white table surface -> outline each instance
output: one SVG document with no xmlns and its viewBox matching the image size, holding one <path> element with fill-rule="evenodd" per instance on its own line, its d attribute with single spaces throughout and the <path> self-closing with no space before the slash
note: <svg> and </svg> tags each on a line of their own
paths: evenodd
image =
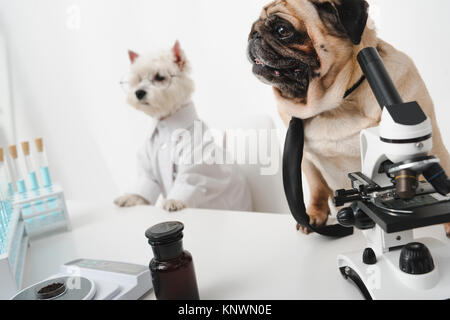
<svg viewBox="0 0 450 320">
<path fill-rule="evenodd" d="M 316 235 L 306 236 L 296 231 L 293 218 L 289 215 L 213 211 L 209 210 L 186 210 L 179 213 L 171 214 L 154 207 L 139 207 L 127 209 L 119 209 L 110 204 L 100 204 L 69 202 L 68 206 L 73 228 L 72 232 L 58 234 L 32 242 L 28 251 L 24 275 L 24 287 L 40 281 L 58 272 L 59 266 L 69 261 L 81 258 L 108 260 L 148 265 L 153 253 L 144 235 L 147 228 L 160 222 L 177 220 L 185 223 L 184 247 L 193 254 L 201 298 L 206 300 L 227 299 L 259 300 L 298 299 L 363 299 L 358 290 L 343 278 L 337 268 L 336 258 L 339 253 L 365 248 L 364 236 L 358 231 L 353 236 L 338 240 L 332 240 Z M 415 231 L 417 237 L 432 236 L 444 241 L 448 241 L 441 225 Z M 154 299 L 154 295 L 150 294 L 145 298 Z"/>
</svg>

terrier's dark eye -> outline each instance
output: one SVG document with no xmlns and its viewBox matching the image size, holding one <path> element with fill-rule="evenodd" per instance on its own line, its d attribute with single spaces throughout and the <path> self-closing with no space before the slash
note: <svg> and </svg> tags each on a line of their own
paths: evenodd
<svg viewBox="0 0 450 320">
<path fill-rule="evenodd" d="M 284 26 L 278 26 L 276 29 L 277 34 L 280 39 L 286 39 L 292 36 L 293 34 L 293 33 L 288 27 Z"/>
<path fill-rule="evenodd" d="M 162 77 L 159 73 L 155 75 L 154 80 L 157 82 L 162 82 L 166 80 L 166 79 L 163 75 Z"/>
</svg>

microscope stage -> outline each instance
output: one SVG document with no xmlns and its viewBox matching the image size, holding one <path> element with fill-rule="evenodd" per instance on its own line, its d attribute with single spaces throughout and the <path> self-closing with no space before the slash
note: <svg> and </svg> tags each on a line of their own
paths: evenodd
<svg viewBox="0 0 450 320">
<path fill-rule="evenodd" d="M 410 202 L 411 206 L 409 209 L 414 213 L 410 214 L 394 214 L 384 211 L 371 203 L 359 201 L 358 204 L 359 208 L 365 213 L 387 233 L 392 233 L 406 231 L 419 228 L 446 223 L 450 222 L 450 201 L 446 198 L 439 201 L 437 199 L 433 202 L 426 196 L 422 205 L 417 206 L 417 198 L 412 202 Z M 430 195 L 437 198 L 443 197 L 437 194 Z M 402 209 L 408 208 L 406 201 Z"/>
</svg>

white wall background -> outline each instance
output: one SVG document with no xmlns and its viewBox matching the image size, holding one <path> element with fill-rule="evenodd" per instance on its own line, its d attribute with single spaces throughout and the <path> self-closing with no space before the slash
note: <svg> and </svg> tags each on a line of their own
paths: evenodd
<svg viewBox="0 0 450 320">
<path fill-rule="evenodd" d="M 141 52 L 171 46 L 175 39 L 180 40 L 192 62 L 197 89 L 194 99 L 200 115 L 213 126 L 226 127 L 236 116 L 266 113 L 277 119 L 275 107 L 270 88 L 259 83 L 253 76 L 245 54 L 247 36 L 251 25 L 267 0 L 78 0 L 0 0 L 0 27 L 8 38 L 18 142 L 40 136 L 46 137 L 50 162 L 54 177 L 63 184 L 70 199 L 110 200 L 125 189 L 133 176 L 135 151 L 142 142 L 148 120 L 125 104 L 125 96 L 118 83 L 129 67 L 126 53 L 129 48 Z M 377 22 L 380 36 L 413 57 L 428 85 L 434 99 L 445 141 L 450 147 L 450 129 L 446 122 L 450 114 L 450 61 L 448 53 L 450 49 L 450 0 L 372 0 L 372 12 Z"/>
</svg>

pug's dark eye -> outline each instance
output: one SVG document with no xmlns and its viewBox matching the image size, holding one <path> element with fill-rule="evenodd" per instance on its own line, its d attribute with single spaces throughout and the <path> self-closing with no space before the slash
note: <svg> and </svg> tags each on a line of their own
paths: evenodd
<svg viewBox="0 0 450 320">
<path fill-rule="evenodd" d="M 277 35 L 278 35 L 280 39 L 286 39 L 292 36 L 293 34 L 293 32 L 288 28 L 284 26 L 278 26 L 276 29 Z"/>
<path fill-rule="evenodd" d="M 154 80 L 157 82 L 162 82 L 166 80 L 166 79 L 163 75 L 162 77 L 159 73 L 155 75 Z"/>
</svg>

